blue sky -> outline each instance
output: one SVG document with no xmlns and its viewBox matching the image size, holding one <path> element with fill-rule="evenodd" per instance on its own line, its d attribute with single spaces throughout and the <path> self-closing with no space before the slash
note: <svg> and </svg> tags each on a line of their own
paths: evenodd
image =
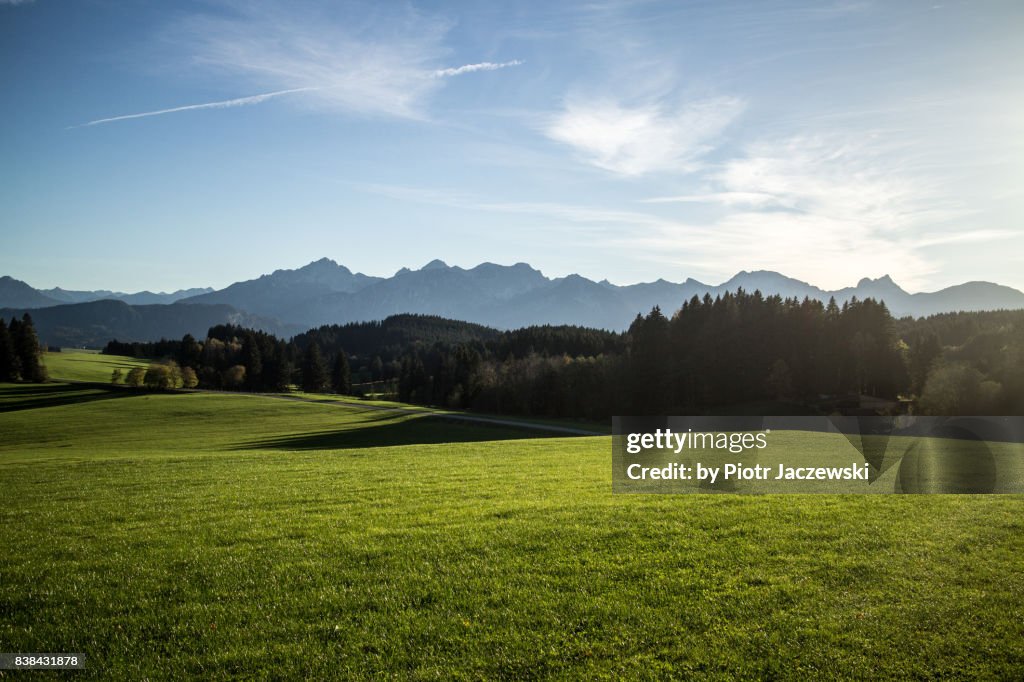
<svg viewBox="0 0 1024 682">
<path fill-rule="evenodd" d="M 910 290 L 930 290 L 976 278 L 1024 287 L 1024 2 L 982 2 L 691 2 L 323 3 L 0 0 L 0 271 L 41 287 L 171 290 L 191 286 L 220 286 L 327 256 L 357 271 L 384 276 L 438 258 L 457 265 L 528 262 L 553 277 L 574 273 L 620 283 L 692 277 L 716 284 L 740 270 L 771 269 L 833 289 L 887 273 Z"/>
</svg>

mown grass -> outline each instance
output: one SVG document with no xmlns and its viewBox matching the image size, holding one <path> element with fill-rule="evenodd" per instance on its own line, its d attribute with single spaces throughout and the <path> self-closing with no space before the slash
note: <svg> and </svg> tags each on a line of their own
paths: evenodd
<svg viewBox="0 0 1024 682">
<path fill-rule="evenodd" d="M 66 349 L 61 352 L 45 354 L 44 360 L 51 379 L 57 381 L 77 381 L 81 382 L 110 383 L 113 369 L 121 369 L 124 375 L 133 367 L 147 367 L 151 361 L 124 356 L 101 354 L 95 351 L 75 349 Z M 577 420 L 557 419 L 528 419 L 511 416 L 485 413 L 470 413 L 460 410 L 454 410 L 382 400 L 362 399 L 352 396 L 316 393 L 306 393 L 300 390 L 294 390 L 279 395 L 320 402 L 399 409 L 441 415 L 473 414 L 478 416 L 534 425 L 538 424 L 583 430 L 598 433 L 611 433 L 611 424 Z"/>
<path fill-rule="evenodd" d="M 590 433 L 585 435 L 611 434 L 612 428 L 610 422 L 597 422 L 578 419 L 539 417 L 525 417 L 470 410 L 452 409 L 398 402 L 389 400 L 366 399 L 348 395 L 317 393 L 307 393 L 299 390 L 286 394 L 278 394 L 326 403 L 341 403 L 347 405 L 369 406 L 384 408 L 396 408 L 406 411 L 424 412 L 436 415 L 462 415 L 522 424 L 533 426 L 543 425 L 575 429 Z"/>
<path fill-rule="evenodd" d="M 852 496 L 612 495 L 609 437 L 505 440 L 525 432 L 447 422 L 432 418 L 245 396 L 129 394 L 78 401 L 84 388 L 64 387 L 66 402 L 33 407 L 39 387 L 3 385 L 0 401 L 15 408 L 0 415 L 0 649 L 7 651 L 80 651 L 89 657 L 83 679 L 360 678 L 375 676 L 421 679 L 744 677 L 814 678 L 1021 677 L 1024 673 L 1024 588 L 1019 577 L 1024 544 L 1023 499 L 1006 496 Z"/>
<path fill-rule="evenodd" d="M 68 349 L 60 352 L 52 352 L 44 354 L 43 361 L 52 379 L 63 380 L 109 383 L 114 369 L 120 369 L 124 375 L 133 367 L 148 367 L 148 361 L 122 356 L 105 355 L 95 352 Z"/>
</svg>

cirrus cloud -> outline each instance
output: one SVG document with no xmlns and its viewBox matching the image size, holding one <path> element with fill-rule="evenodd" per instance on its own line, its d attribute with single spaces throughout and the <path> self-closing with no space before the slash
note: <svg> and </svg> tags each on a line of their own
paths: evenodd
<svg viewBox="0 0 1024 682">
<path fill-rule="evenodd" d="M 443 41 L 448 25 L 408 11 L 390 13 L 387 19 L 352 27 L 282 11 L 279 6 L 255 4 L 240 6 L 237 14 L 229 17 L 194 16 L 171 32 L 168 39 L 186 44 L 193 53 L 193 62 L 205 71 L 228 76 L 233 83 L 241 81 L 268 91 L 253 95 L 98 118 L 72 128 L 206 109 L 223 109 L 258 104 L 287 95 L 300 96 L 305 105 L 352 114 L 417 119 L 424 119 L 426 97 L 442 86 L 442 80 L 478 72 L 495 71 L 521 65 L 523 61 L 483 62 L 440 68 L 434 66 L 444 55 Z"/>
<path fill-rule="evenodd" d="M 733 97 L 717 97 L 686 103 L 672 107 L 657 103 L 628 106 L 607 98 L 585 99 L 573 98 L 568 100 L 563 110 L 549 120 L 544 131 L 549 138 L 574 148 L 583 160 L 597 167 L 622 176 L 639 176 L 658 171 L 689 172 L 696 169 L 698 159 L 713 149 L 717 137 L 743 110 L 743 101 Z"/>
</svg>

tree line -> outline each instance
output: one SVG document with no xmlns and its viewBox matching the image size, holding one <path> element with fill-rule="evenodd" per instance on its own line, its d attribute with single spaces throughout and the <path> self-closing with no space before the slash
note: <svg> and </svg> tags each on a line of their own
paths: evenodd
<svg viewBox="0 0 1024 682">
<path fill-rule="evenodd" d="M 669 317 L 657 308 L 636 318 L 625 334 L 572 326 L 538 326 L 504 332 L 477 325 L 424 315 L 399 315 L 377 322 L 322 326 L 285 341 L 263 332 L 229 325 L 214 326 L 203 341 L 187 336 L 181 340 L 150 343 L 109 343 L 104 352 L 148 358 L 165 358 L 172 385 L 191 370 L 200 387 L 249 391 L 280 391 L 296 385 L 307 391 L 383 395 L 408 402 L 513 414 L 601 419 L 617 414 L 694 414 L 727 411 L 817 413 L 857 409 L 860 395 L 877 399 L 871 409 L 906 410 L 935 414 L 1020 413 L 1024 408 L 1024 311 L 940 315 L 922 319 L 894 319 L 882 301 L 853 299 L 846 303 L 790 299 L 742 291 L 690 299 Z"/>
<path fill-rule="evenodd" d="M 26 313 L 19 319 L 13 316 L 8 324 L 0 317 L 0 381 L 5 382 L 17 381 L 32 382 L 42 382 L 47 380 L 47 372 L 42 360 L 42 351 L 31 315 Z"/>
<path fill-rule="evenodd" d="M 103 349 L 102 353 L 159 360 L 140 372 L 113 375 L 111 381 L 136 387 L 165 388 L 199 387 L 210 389 L 258 392 L 277 392 L 289 390 L 296 381 L 305 391 L 350 393 L 351 383 L 347 353 L 340 349 L 327 359 L 316 344 L 301 350 L 294 342 L 287 342 L 268 333 L 232 325 L 218 325 L 211 328 L 202 342 L 187 333 L 180 341 L 162 340 L 155 342 L 120 342 L 114 339 Z"/>
</svg>

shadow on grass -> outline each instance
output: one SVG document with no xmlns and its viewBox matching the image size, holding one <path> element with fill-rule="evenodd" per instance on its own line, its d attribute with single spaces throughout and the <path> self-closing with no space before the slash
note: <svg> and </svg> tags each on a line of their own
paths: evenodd
<svg viewBox="0 0 1024 682">
<path fill-rule="evenodd" d="M 138 395 L 130 390 L 107 388 L 95 386 L 59 384 L 5 384 L 0 387 L 0 413 L 84 403 Z"/>
<path fill-rule="evenodd" d="M 355 449 L 406 445 L 475 442 L 549 437 L 561 435 L 532 429 L 523 429 L 498 425 L 468 423 L 449 418 L 434 416 L 423 416 L 385 423 L 373 423 L 369 426 L 323 432 L 315 432 L 250 441 L 232 448 L 236 450 L 277 450 L 302 451 L 344 449 Z"/>
</svg>

